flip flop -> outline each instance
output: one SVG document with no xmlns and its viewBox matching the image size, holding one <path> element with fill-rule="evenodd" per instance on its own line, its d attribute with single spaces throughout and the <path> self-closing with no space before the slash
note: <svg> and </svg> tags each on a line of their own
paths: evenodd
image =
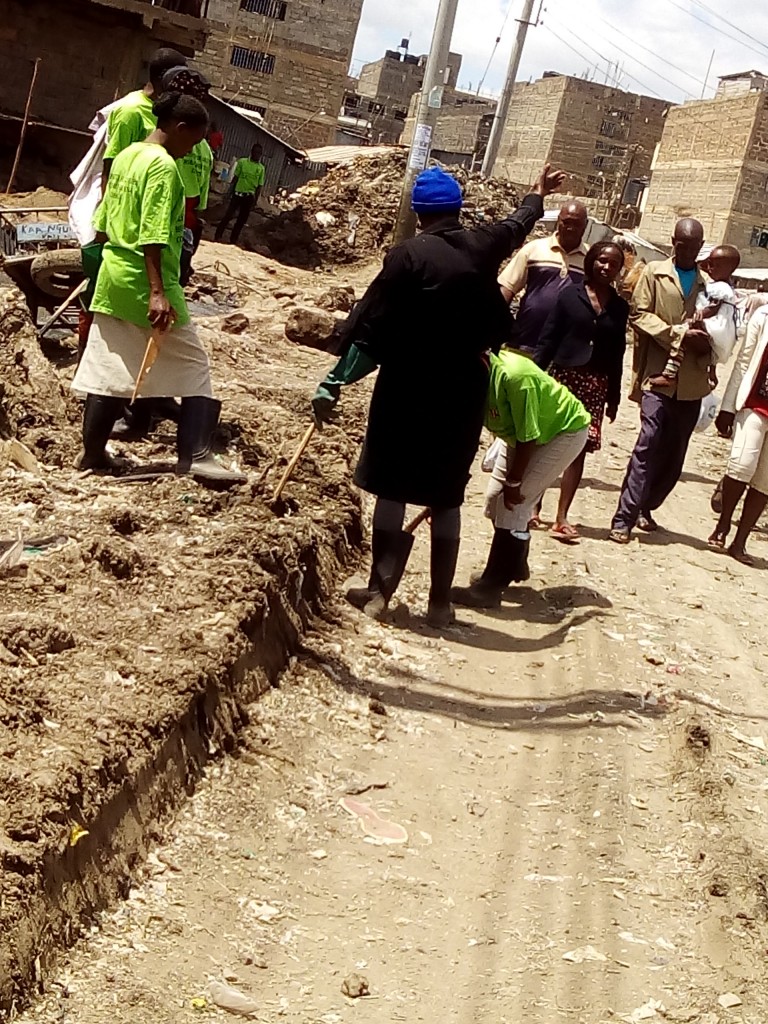
<svg viewBox="0 0 768 1024">
<path fill-rule="evenodd" d="M 708 547 L 719 552 L 725 552 L 726 536 L 715 532 L 708 538 L 707 543 Z"/>
<path fill-rule="evenodd" d="M 529 532 L 535 530 L 539 530 L 545 528 L 539 515 L 535 515 L 529 520 L 528 527 Z"/>
<path fill-rule="evenodd" d="M 552 537 L 562 543 L 574 545 L 579 544 L 581 540 L 579 533 L 570 523 L 565 523 L 560 525 L 555 524 L 551 528 L 549 532 Z"/>
<path fill-rule="evenodd" d="M 612 529 L 609 534 L 609 539 L 617 544 L 626 545 L 630 543 L 631 536 L 629 532 L 627 531 L 616 529 Z"/>
<path fill-rule="evenodd" d="M 404 827 L 394 822 L 389 821 L 383 818 L 370 806 L 349 796 L 345 796 L 339 801 L 339 805 L 350 815 L 357 818 L 364 833 L 378 842 L 385 845 L 408 843 L 408 834 Z"/>
</svg>

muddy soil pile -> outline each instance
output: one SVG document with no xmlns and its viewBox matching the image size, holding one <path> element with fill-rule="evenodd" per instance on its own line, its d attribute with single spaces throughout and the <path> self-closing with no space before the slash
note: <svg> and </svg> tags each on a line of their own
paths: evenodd
<svg viewBox="0 0 768 1024">
<path fill-rule="evenodd" d="M 390 245 L 399 203 L 406 162 L 405 152 L 395 152 L 371 158 L 362 157 L 333 169 L 322 179 L 308 183 L 284 201 L 284 210 L 277 216 L 264 215 L 242 236 L 246 248 L 271 256 L 286 264 L 304 267 L 333 266 L 366 262 Z M 518 189 L 508 181 L 487 178 L 458 167 L 449 169 L 461 182 L 465 195 L 465 207 L 461 218 L 467 226 L 498 219 L 519 206 Z"/>
<path fill-rule="evenodd" d="M 277 511 L 271 506 L 271 489 L 307 425 L 307 398 L 329 359 L 289 343 L 283 333 L 285 310 L 273 293 L 288 284 L 281 272 L 252 256 L 258 267 L 199 287 L 195 303 L 225 409 L 219 440 L 224 459 L 242 466 L 250 483 L 226 494 L 206 491 L 188 479 L 166 476 L 149 483 L 129 483 L 83 475 L 65 467 L 78 442 L 79 414 L 66 394 L 71 369 L 58 370 L 41 357 L 29 322 L 13 294 L 2 296 L 0 327 L 2 432 L 35 454 L 25 470 L 11 457 L 0 463 L 1 557 L 10 555 L 0 573 L 0 1012 L 23 998 L 34 978 L 44 973 L 57 948 L 73 939 L 94 910 L 129 887 L 132 868 L 151 842 L 156 823 L 192 788 L 201 765 L 212 750 L 232 747 L 247 704 L 285 665 L 306 625 L 361 544 L 360 508 L 349 481 L 358 432 L 330 429 L 317 436 Z M 174 437 L 161 429 L 148 443 L 115 449 L 140 463 L 171 458 Z M 241 312 L 233 335 L 231 310 L 221 306 L 235 296 Z M 297 292 L 306 283 L 292 274 Z"/>
</svg>

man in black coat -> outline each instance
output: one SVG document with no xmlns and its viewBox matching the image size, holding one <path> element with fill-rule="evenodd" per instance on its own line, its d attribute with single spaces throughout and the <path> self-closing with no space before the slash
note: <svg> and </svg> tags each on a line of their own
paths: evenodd
<svg viewBox="0 0 768 1024">
<path fill-rule="evenodd" d="M 459 223 L 462 195 L 458 181 L 438 168 L 427 170 L 415 182 L 412 205 L 419 218 L 420 234 L 390 250 L 382 269 L 351 316 L 345 334 L 349 350 L 319 388 L 312 403 L 317 420 L 330 419 L 342 385 L 355 382 L 379 366 L 364 446 L 355 474 L 355 484 L 378 497 L 374 514 L 372 541 L 373 566 L 368 588 L 348 592 L 348 600 L 378 618 L 385 612 L 392 593 L 392 566 L 400 543 L 406 503 L 431 508 L 431 585 L 427 623 L 442 629 L 454 620 L 449 598 L 459 551 L 460 511 L 480 437 L 489 376 L 487 351 L 496 350 L 511 337 L 511 315 L 496 283 L 501 263 L 521 245 L 543 212 L 543 197 L 559 189 L 565 175 L 545 167 L 531 194 L 524 198 L 519 209 L 501 222 L 467 230 Z"/>
</svg>

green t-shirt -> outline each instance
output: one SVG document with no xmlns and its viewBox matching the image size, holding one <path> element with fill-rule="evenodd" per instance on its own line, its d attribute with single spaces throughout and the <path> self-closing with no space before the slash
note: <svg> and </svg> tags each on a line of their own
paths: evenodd
<svg viewBox="0 0 768 1024">
<path fill-rule="evenodd" d="M 144 327 L 148 326 L 149 281 L 147 276 L 143 247 L 149 245 L 163 245 L 161 265 L 165 293 L 177 314 L 176 324 L 189 323 L 189 315 L 179 278 L 184 221 L 184 191 L 176 162 L 161 145 L 151 143 L 134 143 L 114 160 L 105 196 L 95 215 L 94 228 L 108 235 L 91 309 Z"/>
<path fill-rule="evenodd" d="M 211 176 L 214 158 L 210 145 L 206 140 L 201 140 L 188 155 L 177 161 L 178 166 L 184 188 L 186 198 L 200 197 L 196 209 L 207 210 Z"/>
<path fill-rule="evenodd" d="M 515 352 L 503 351 L 499 356 L 492 355 L 489 391 L 486 404 L 485 426 L 508 444 L 533 441 L 544 446 L 562 433 L 575 433 L 590 425 L 591 417 L 581 402 L 565 387 L 538 367 L 530 358 Z"/>
<path fill-rule="evenodd" d="M 246 195 L 253 194 L 257 188 L 262 187 L 265 181 L 265 168 L 263 164 L 255 162 L 247 158 L 240 158 L 236 164 L 234 175 L 236 179 L 235 193 L 239 195 Z"/>
<path fill-rule="evenodd" d="M 112 160 L 131 144 L 144 141 L 157 127 L 157 120 L 153 112 L 153 100 L 141 89 L 125 96 L 118 106 L 108 114 L 108 127 L 107 144 L 103 159 Z"/>
</svg>

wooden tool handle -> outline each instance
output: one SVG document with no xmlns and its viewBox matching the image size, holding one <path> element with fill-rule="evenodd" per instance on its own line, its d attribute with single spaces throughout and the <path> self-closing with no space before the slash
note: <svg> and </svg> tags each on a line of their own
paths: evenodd
<svg viewBox="0 0 768 1024">
<path fill-rule="evenodd" d="M 273 495 L 273 501 L 277 501 L 281 496 L 286 485 L 308 446 L 316 430 L 316 425 L 313 421 L 307 429 L 296 451 L 289 462 L 281 478 Z"/>
<path fill-rule="evenodd" d="M 420 525 L 431 517 L 432 511 L 430 507 L 424 509 L 412 520 L 404 527 L 404 532 L 408 534 L 413 534 Z"/>
</svg>

